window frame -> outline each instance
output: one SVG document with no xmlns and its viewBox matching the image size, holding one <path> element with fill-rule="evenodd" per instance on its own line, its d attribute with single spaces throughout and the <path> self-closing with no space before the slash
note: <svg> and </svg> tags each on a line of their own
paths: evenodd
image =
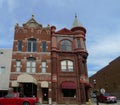
<svg viewBox="0 0 120 105">
<path fill-rule="evenodd" d="M 77 48 L 81 48 L 81 43 L 80 39 L 77 39 Z"/>
<path fill-rule="evenodd" d="M 46 45 L 47 45 L 46 41 L 42 41 L 42 52 L 46 52 Z"/>
<path fill-rule="evenodd" d="M 32 38 L 34 39 L 28 39 L 27 44 L 27 51 L 30 52 L 36 52 L 37 48 L 37 43 L 36 39 Z"/>
<path fill-rule="evenodd" d="M 61 51 L 70 52 L 72 51 L 72 42 L 70 40 L 66 39 L 62 40 L 60 42 L 60 49 Z"/>
<path fill-rule="evenodd" d="M 22 51 L 22 41 L 20 40 L 18 40 L 18 51 Z"/>
<path fill-rule="evenodd" d="M 21 61 L 20 60 L 16 60 L 16 72 L 20 72 L 21 70 Z M 19 61 L 19 66 L 18 64 Z"/>
<path fill-rule="evenodd" d="M 47 62 L 46 61 L 42 61 L 41 64 L 41 71 L 42 73 L 46 73 L 47 71 Z M 45 62 L 45 66 L 44 64 Z"/>
<path fill-rule="evenodd" d="M 36 73 L 36 63 L 37 63 L 35 58 L 33 57 L 31 57 L 27 59 L 26 64 L 26 72 L 29 73 Z M 33 64 L 34 62 L 34 66 Z"/>
<path fill-rule="evenodd" d="M 74 70 L 74 62 L 71 60 L 61 60 L 60 65 L 62 73 L 63 72 L 73 72 Z M 65 63 L 64 64 L 64 62 L 65 62 Z M 70 65 L 70 63 L 71 63 L 71 64 Z M 64 68 L 66 69 L 63 69 Z"/>
</svg>

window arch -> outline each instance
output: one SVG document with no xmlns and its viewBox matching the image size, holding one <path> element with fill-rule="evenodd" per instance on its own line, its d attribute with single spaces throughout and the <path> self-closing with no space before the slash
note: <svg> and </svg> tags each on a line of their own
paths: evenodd
<svg viewBox="0 0 120 105">
<path fill-rule="evenodd" d="M 61 63 L 61 71 L 66 72 L 66 71 L 71 72 L 73 71 L 73 61 L 69 60 L 62 60 Z"/>
<path fill-rule="evenodd" d="M 28 59 L 27 57 L 26 68 L 26 72 L 31 73 L 29 72 L 34 73 L 36 72 L 36 59 L 33 57 L 29 57 Z"/>
<path fill-rule="evenodd" d="M 62 40 L 60 43 L 61 50 L 64 51 L 72 51 L 72 45 L 71 41 L 67 40 Z"/>
<path fill-rule="evenodd" d="M 28 38 L 27 47 L 28 52 L 35 52 L 36 50 L 36 39 L 32 38 L 30 38 L 29 40 Z"/>
</svg>

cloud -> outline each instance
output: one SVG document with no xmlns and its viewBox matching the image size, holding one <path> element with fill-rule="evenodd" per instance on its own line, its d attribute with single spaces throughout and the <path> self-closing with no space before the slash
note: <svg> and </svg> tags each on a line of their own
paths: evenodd
<svg viewBox="0 0 120 105">
<path fill-rule="evenodd" d="M 92 44 L 91 42 L 87 42 L 89 43 L 88 48 L 89 55 L 88 57 L 88 61 L 89 71 L 92 70 L 93 70 L 92 73 L 94 73 L 94 72 L 99 70 L 103 67 L 109 64 L 109 62 L 110 62 L 114 59 L 119 56 L 120 52 L 119 45 L 120 47 L 120 32 L 113 34 L 112 32 L 112 35 L 109 31 L 109 33 L 105 33 L 108 35 L 101 35 L 104 37 L 98 37 L 100 38 L 91 39 L 93 40 Z"/>
</svg>

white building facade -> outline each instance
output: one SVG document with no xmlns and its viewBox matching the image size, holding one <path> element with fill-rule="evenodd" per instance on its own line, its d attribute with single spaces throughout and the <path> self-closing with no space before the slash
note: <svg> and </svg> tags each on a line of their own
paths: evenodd
<svg viewBox="0 0 120 105">
<path fill-rule="evenodd" d="M 9 87 L 9 80 L 10 76 L 11 62 L 12 53 L 12 49 L 6 49 L 2 48 L 4 49 L 0 49 L 0 97 L 4 96 L 7 92 Z"/>
</svg>

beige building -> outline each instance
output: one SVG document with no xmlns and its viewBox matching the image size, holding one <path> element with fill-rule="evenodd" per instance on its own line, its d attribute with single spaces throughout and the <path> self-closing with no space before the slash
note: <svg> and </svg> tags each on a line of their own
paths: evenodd
<svg viewBox="0 0 120 105">
<path fill-rule="evenodd" d="M 9 85 L 9 79 L 11 64 L 12 50 L 13 49 L 0 49 L 0 97 L 5 95 L 7 92 Z"/>
</svg>

